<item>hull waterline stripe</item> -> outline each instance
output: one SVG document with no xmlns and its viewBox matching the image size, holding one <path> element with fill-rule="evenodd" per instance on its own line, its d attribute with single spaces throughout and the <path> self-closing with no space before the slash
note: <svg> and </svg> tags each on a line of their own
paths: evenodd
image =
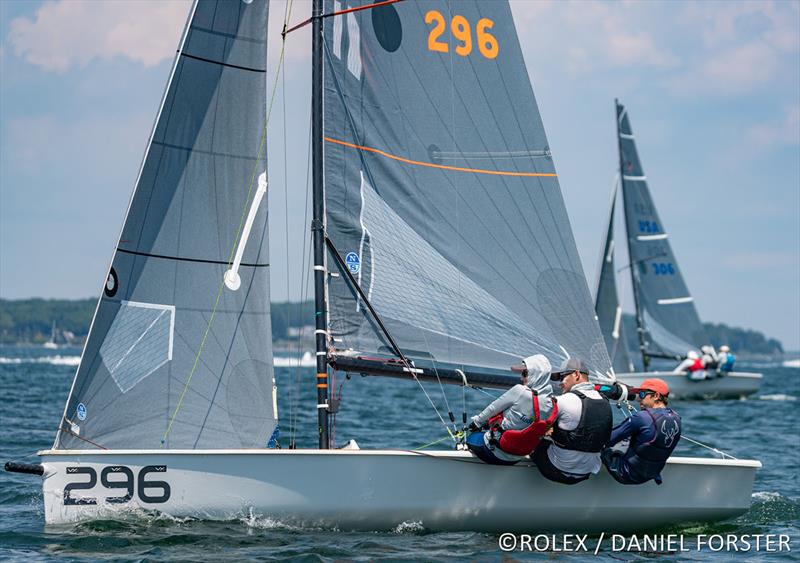
<svg viewBox="0 0 800 563">
<path fill-rule="evenodd" d="M 657 302 L 660 305 L 668 305 L 677 304 L 688 303 L 693 301 L 693 297 L 689 296 L 685 297 L 666 299 L 658 299 Z"/>
<path fill-rule="evenodd" d="M 358 145 L 327 137 L 324 137 L 326 142 L 377 154 L 387 158 L 408 164 L 433 168 L 445 170 L 503 176 L 524 177 L 557 177 L 557 174 L 553 173 L 518 172 L 477 169 L 436 164 L 408 159 L 388 153 L 379 149 Z"/>
<path fill-rule="evenodd" d="M 228 266 L 230 263 L 226 261 L 193 258 L 189 258 L 157 254 L 134 251 L 121 248 L 117 248 L 118 252 L 134 255 L 162 259 L 199 263 L 216 264 Z M 268 267 L 270 263 L 241 263 L 240 266 L 255 267 Z"/>
</svg>

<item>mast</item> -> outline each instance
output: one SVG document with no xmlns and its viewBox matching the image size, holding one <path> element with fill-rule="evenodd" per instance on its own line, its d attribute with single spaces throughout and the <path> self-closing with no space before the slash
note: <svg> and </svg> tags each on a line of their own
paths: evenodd
<svg viewBox="0 0 800 563">
<path fill-rule="evenodd" d="M 325 290 L 325 275 L 324 204 L 323 165 L 323 82 L 323 43 L 322 0 L 313 0 L 312 11 L 312 185 L 313 207 L 312 228 L 314 251 L 315 324 L 316 356 L 316 378 L 319 449 L 329 449 L 328 416 L 327 318 L 327 306 Z"/>
<path fill-rule="evenodd" d="M 638 290 L 633 260 L 631 252 L 630 235 L 627 231 L 627 221 L 625 221 L 626 225 L 626 240 L 629 258 L 629 269 L 631 273 L 631 277 L 636 314 L 637 332 L 639 343 L 640 352 L 642 357 L 644 372 L 648 371 L 649 365 L 649 357 L 645 349 L 644 330 L 639 301 Z M 625 206 L 625 201 L 624 194 L 625 190 L 624 173 L 624 165 L 622 155 L 622 150 L 620 132 L 620 125 L 619 104 L 618 99 L 615 99 L 615 113 L 618 145 L 619 165 L 620 182 L 623 190 L 623 206 Z"/>
</svg>

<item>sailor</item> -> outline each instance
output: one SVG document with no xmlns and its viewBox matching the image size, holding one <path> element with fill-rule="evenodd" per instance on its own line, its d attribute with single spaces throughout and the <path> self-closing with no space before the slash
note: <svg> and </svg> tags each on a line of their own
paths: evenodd
<svg viewBox="0 0 800 563">
<path fill-rule="evenodd" d="M 676 412 L 667 407 L 669 391 L 667 383 L 661 379 L 652 378 L 646 380 L 639 386 L 637 394 L 641 409 L 615 427 L 612 431 L 609 447 L 602 452 L 602 462 L 614 479 L 623 484 L 641 484 L 653 479 L 659 486 L 662 482 L 660 473 L 681 437 L 681 418 Z M 627 451 L 616 450 L 610 447 L 626 439 L 630 440 Z"/>
<path fill-rule="evenodd" d="M 673 370 L 673 373 L 686 373 L 689 379 L 694 381 L 705 379 L 706 375 L 702 361 L 699 354 L 695 350 L 691 350 L 687 353 L 687 357 Z"/>
<path fill-rule="evenodd" d="M 577 358 L 568 358 L 561 365 L 558 371 L 553 372 L 551 376 L 552 380 L 561 382 L 562 395 L 558 397 L 558 416 L 549 441 L 542 441 L 534 453 L 532 457 L 542 475 L 550 480 L 566 484 L 574 484 L 584 480 L 599 472 L 601 465 L 600 454 L 610 438 L 613 421 L 611 406 L 588 379 L 589 371 L 584 362 Z"/>
<path fill-rule="evenodd" d="M 490 404 L 480 413 L 472 418 L 468 429 L 473 432 L 467 439 L 468 448 L 485 462 L 500 465 L 512 465 L 533 451 L 535 443 L 528 450 L 521 453 L 510 453 L 499 447 L 510 439 L 512 433 L 525 430 L 535 424 L 537 408 L 540 420 L 546 421 L 554 408 L 550 378 L 551 364 L 545 356 L 538 354 L 524 358 L 521 365 L 513 366 L 512 370 L 520 374 L 520 384 L 515 385 Z M 517 451 L 519 446 L 514 444 L 506 448 Z M 547 428 L 542 428 L 537 433 L 543 434 Z"/>
<path fill-rule="evenodd" d="M 718 374 L 723 375 L 731 372 L 733 369 L 735 361 L 735 357 L 727 345 L 721 345 L 718 357 Z"/>
<path fill-rule="evenodd" d="M 701 359 L 704 369 L 709 370 L 716 370 L 719 366 L 717 353 L 712 345 L 706 345 L 701 347 L 702 354 Z"/>
</svg>

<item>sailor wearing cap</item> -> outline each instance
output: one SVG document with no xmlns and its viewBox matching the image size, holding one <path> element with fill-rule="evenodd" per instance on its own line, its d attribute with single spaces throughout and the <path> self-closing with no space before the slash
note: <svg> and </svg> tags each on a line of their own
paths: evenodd
<svg viewBox="0 0 800 563">
<path fill-rule="evenodd" d="M 607 448 L 602 452 L 602 462 L 614 479 L 623 484 L 640 484 L 652 479 L 659 485 L 662 481 L 660 474 L 681 436 L 681 418 L 676 412 L 667 407 L 669 391 L 667 383 L 661 379 L 653 378 L 644 381 L 636 390 L 641 409 L 613 429 L 609 445 L 612 446 L 625 439 L 630 439 L 628 448 L 624 452 Z"/>
<path fill-rule="evenodd" d="M 542 441 L 532 457 L 542 475 L 550 480 L 566 484 L 574 484 L 589 478 L 591 474 L 598 473 L 601 466 L 600 453 L 609 440 L 613 422 L 611 406 L 589 381 L 589 369 L 583 361 L 577 358 L 567 358 L 561 365 L 559 369 L 551 373 L 551 380 L 561 382 L 562 395 L 558 399 L 558 417 L 551 436 L 551 442 Z"/>
</svg>

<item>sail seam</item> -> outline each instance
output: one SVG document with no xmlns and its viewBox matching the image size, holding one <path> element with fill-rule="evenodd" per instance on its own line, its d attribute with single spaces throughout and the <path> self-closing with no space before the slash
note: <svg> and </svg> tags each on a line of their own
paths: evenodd
<svg viewBox="0 0 800 563">
<path fill-rule="evenodd" d="M 350 143 L 325 136 L 324 141 L 363 151 L 374 153 L 396 161 L 408 164 L 433 168 L 454 171 L 504 176 L 523 177 L 557 177 L 556 173 L 517 172 L 480 169 L 442 165 L 419 161 L 417 161 L 394 155 L 379 149 Z"/>
<path fill-rule="evenodd" d="M 251 161 L 256 161 L 262 159 L 257 156 L 250 156 L 233 154 L 199 149 L 193 147 L 189 147 L 168 143 L 157 141 L 153 141 L 152 144 L 168 148 L 201 154 L 204 154 L 214 156 L 219 156 L 229 158 L 234 158 Z"/>
<path fill-rule="evenodd" d="M 206 62 L 214 64 L 231 68 L 253 72 L 262 73 L 266 73 L 266 69 L 259 69 L 241 66 L 214 60 L 189 54 L 184 52 L 182 55 L 188 58 L 194 59 L 199 61 Z"/>
<path fill-rule="evenodd" d="M 154 258 L 181 261 L 201 263 L 225 265 L 225 266 L 230 265 L 228 261 L 205 259 L 180 257 L 141 252 L 118 248 L 118 252 L 134 255 Z M 245 263 L 243 262 L 239 265 L 250 267 L 268 267 L 270 263 Z"/>
</svg>

